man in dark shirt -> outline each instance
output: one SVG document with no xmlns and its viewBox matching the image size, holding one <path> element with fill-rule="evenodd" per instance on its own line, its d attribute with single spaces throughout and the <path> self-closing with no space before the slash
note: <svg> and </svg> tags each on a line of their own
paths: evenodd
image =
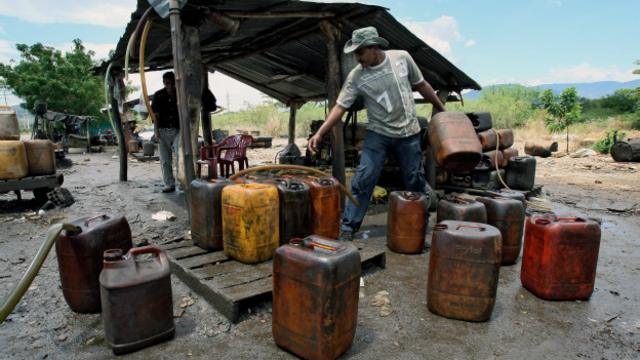
<svg viewBox="0 0 640 360">
<path fill-rule="evenodd" d="M 159 152 L 164 185 L 163 192 L 171 192 L 175 191 L 175 178 L 173 174 L 173 154 L 176 153 L 176 170 L 178 166 L 179 159 L 177 155 L 180 125 L 178 112 L 176 91 L 175 84 L 175 76 L 173 72 L 167 72 L 163 74 L 163 80 L 164 88 L 158 91 L 153 95 L 152 106 L 152 110 L 155 114 L 154 131 L 156 139 L 159 145 Z"/>
</svg>

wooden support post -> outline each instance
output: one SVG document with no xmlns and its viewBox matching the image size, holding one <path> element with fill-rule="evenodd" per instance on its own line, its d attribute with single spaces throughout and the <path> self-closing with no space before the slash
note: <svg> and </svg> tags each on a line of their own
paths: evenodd
<svg viewBox="0 0 640 360">
<path fill-rule="evenodd" d="M 201 116 L 202 120 L 202 129 L 204 144 L 208 146 L 213 145 L 212 135 L 211 113 L 205 112 L 203 107 Z M 203 93 L 207 89 L 209 89 L 208 72 L 206 66 L 202 63 L 202 83 Z"/>
<path fill-rule="evenodd" d="M 295 143 L 295 128 L 296 116 L 298 105 L 297 103 L 291 101 L 290 106 L 290 113 L 288 131 L 288 144 L 290 145 Z"/>
<path fill-rule="evenodd" d="M 191 124 L 191 114 L 188 97 L 187 72 L 185 64 L 188 52 L 184 43 L 183 31 L 181 22 L 179 5 L 177 0 L 170 0 L 170 19 L 174 68 L 176 80 L 176 87 L 181 139 L 182 162 L 184 169 L 182 173 L 184 177 L 183 187 L 186 191 L 186 198 L 188 203 L 190 190 L 189 187 L 191 182 L 195 177 L 193 158 L 193 154 Z M 186 207 L 189 208 L 189 203 Z"/>
<path fill-rule="evenodd" d="M 124 90 L 124 83 L 122 79 L 123 74 L 118 74 L 115 77 L 113 74 L 109 74 L 111 80 L 109 83 L 109 94 L 111 109 L 110 109 L 115 128 L 116 136 L 118 138 L 119 160 L 120 165 L 119 170 L 119 181 L 123 182 L 128 180 L 128 169 L 127 165 L 128 157 L 127 146 L 124 134 L 122 119 L 119 109 L 119 103 L 123 102 L 123 95 L 122 90 Z"/>
<path fill-rule="evenodd" d="M 333 108 L 336 103 L 341 87 L 341 69 L 338 42 L 341 32 L 332 24 L 328 21 L 322 21 L 320 24 L 321 29 L 324 34 L 327 48 L 327 66 L 328 70 L 327 89 L 327 95 L 329 104 L 329 108 Z M 341 121 L 333 127 L 331 132 L 332 150 L 333 150 L 332 175 L 343 184 L 345 184 L 345 169 L 344 146 L 343 123 Z M 344 204 L 344 196 L 342 199 Z"/>
</svg>

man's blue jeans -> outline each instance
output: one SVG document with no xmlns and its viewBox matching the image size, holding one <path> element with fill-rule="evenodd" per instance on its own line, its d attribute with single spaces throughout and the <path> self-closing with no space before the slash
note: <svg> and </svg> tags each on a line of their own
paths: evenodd
<svg viewBox="0 0 640 360">
<path fill-rule="evenodd" d="M 405 189 L 409 191 L 424 192 L 426 184 L 422 160 L 420 133 L 406 138 L 394 138 L 382 135 L 371 131 L 367 131 L 364 144 L 364 148 L 361 154 L 360 163 L 352 180 L 351 191 L 360 204 L 359 208 L 348 200 L 344 211 L 341 228 L 342 231 L 358 231 L 366 213 L 374 188 L 378 181 L 385 160 L 389 151 L 393 152 L 400 166 L 400 172 L 404 182 Z"/>
</svg>

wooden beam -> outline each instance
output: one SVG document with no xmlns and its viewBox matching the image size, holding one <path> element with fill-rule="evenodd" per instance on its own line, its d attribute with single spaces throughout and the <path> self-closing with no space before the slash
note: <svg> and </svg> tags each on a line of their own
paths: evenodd
<svg viewBox="0 0 640 360">
<path fill-rule="evenodd" d="M 204 144 L 208 146 L 212 145 L 213 141 L 212 140 L 212 134 L 211 113 L 205 112 L 203 107 L 201 116 L 202 122 L 202 128 Z M 209 89 L 208 72 L 206 65 L 202 64 L 202 86 L 203 92 Z"/>
<path fill-rule="evenodd" d="M 117 88 L 124 90 L 124 83 L 120 74 L 116 77 L 110 74 L 112 81 L 110 82 L 109 89 L 110 101 L 111 109 L 110 109 L 115 127 L 114 130 L 118 139 L 119 159 L 119 181 L 123 182 L 128 180 L 128 164 L 127 166 L 128 159 L 127 144 L 125 139 L 122 118 L 119 109 L 119 103 L 124 101 L 122 92 L 116 91 Z M 120 86 L 114 86 L 117 82 Z"/>
<path fill-rule="evenodd" d="M 290 108 L 290 113 L 288 131 L 288 144 L 290 145 L 295 143 L 295 129 L 296 115 L 298 106 L 299 105 L 294 102 L 293 102 L 289 104 Z"/>
<path fill-rule="evenodd" d="M 189 187 L 191 182 L 195 177 L 191 131 L 190 110 L 188 95 L 188 86 L 186 80 L 187 72 L 186 74 L 185 62 L 189 52 L 187 50 L 183 41 L 184 37 L 180 16 L 180 10 L 177 0 L 170 0 L 170 15 L 172 46 L 174 68 L 176 80 L 176 87 L 178 108 L 180 125 L 180 132 L 182 141 L 181 148 L 183 154 L 182 158 L 184 166 L 184 181 L 183 188 L 185 189 L 187 202 L 187 209 L 189 209 L 189 197 L 190 191 Z"/>
<path fill-rule="evenodd" d="M 330 110 L 335 106 L 341 87 L 341 72 L 340 59 L 338 45 L 341 33 L 333 24 L 328 21 L 321 21 L 320 27 L 325 37 L 327 52 L 327 97 Z M 344 146 L 343 124 L 340 120 L 332 129 L 331 134 L 332 148 L 333 152 L 332 157 L 332 175 L 344 185 L 346 180 L 345 169 Z M 342 196 L 342 204 L 344 209 L 344 196 Z"/>
</svg>

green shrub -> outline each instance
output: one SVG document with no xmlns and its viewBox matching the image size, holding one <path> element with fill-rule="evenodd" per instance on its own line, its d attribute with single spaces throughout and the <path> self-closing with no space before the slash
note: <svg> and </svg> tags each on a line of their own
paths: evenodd
<svg viewBox="0 0 640 360">
<path fill-rule="evenodd" d="M 625 134 L 624 132 L 620 132 L 616 129 L 611 130 L 607 131 L 606 137 L 598 140 L 592 145 L 592 149 L 602 154 L 608 154 L 612 145 L 616 142 L 618 138 L 624 138 Z"/>
</svg>

